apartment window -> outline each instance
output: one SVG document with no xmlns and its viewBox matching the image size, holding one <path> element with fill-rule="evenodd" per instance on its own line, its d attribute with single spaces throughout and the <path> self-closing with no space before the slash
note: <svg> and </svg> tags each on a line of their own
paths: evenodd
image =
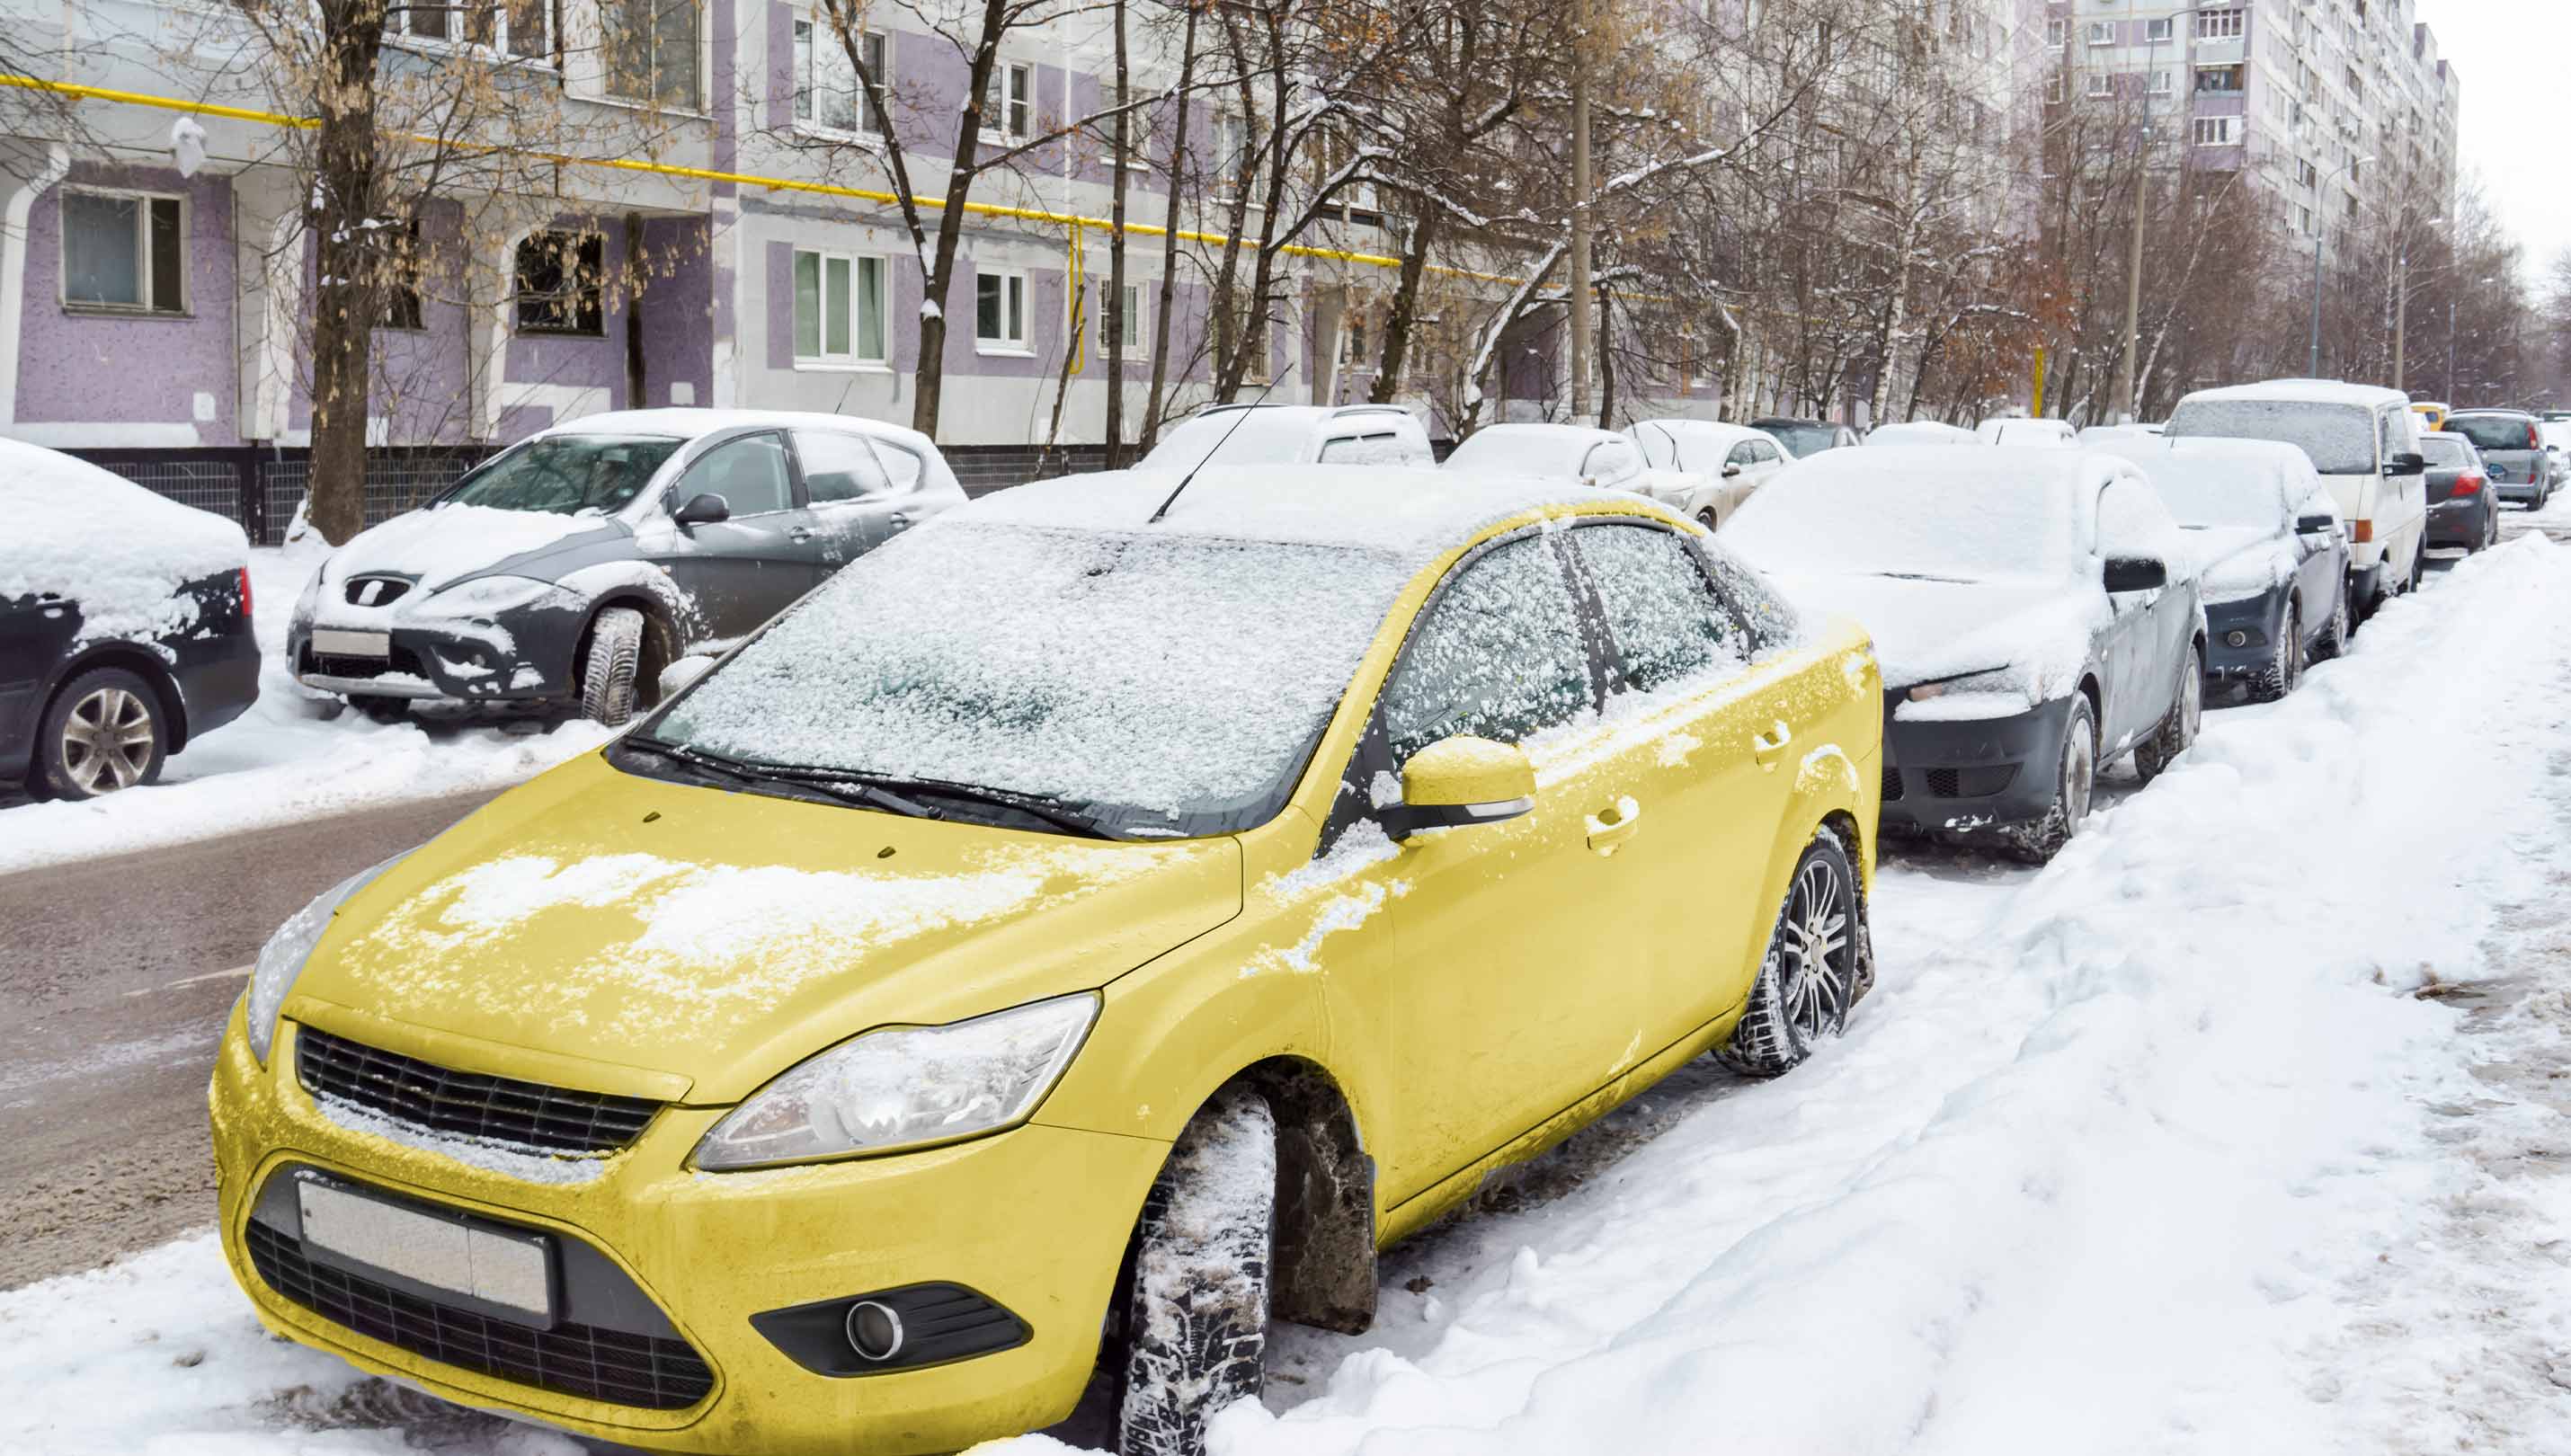
<svg viewBox="0 0 2571 1456">
<path fill-rule="evenodd" d="M 2224 66 L 2201 66 L 2196 69 L 2196 89 L 2199 93 L 2236 94 L 2243 90 L 2244 67 L 2239 65 Z"/>
<path fill-rule="evenodd" d="M 2237 140 L 2236 129 L 2238 118 L 2197 118 L 2192 122 L 2194 144 L 2200 146 L 2234 146 Z"/>
<path fill-rule="evenodd" d="M 2298 231 L 2304 236 L 2309 237 L 2314 234 L 2314 216 L 2312 208 L 2299 206 L 2296 211 Z"/>
<path fill-rule="evenodd" d="M 2084 75 L 2084 95 L 2092 99 L 2108 98 L 2113 92 L 2113 79 L 2108 73 L 2092 71 Z"/>
<path fill-rule="evenodd" d="M 600 235 L 546 232 L 529 235 L 517 247 L 515 301 L 517 326 L 520 332 L 601 335 L 604 331 L 604 288 L 603 240 Z"/>
<path fill-rule="evenodd" d="M 2094 47 L 2115 45 L 2117 36 L 2117 25 L 2111 21 L 2094 21 L 2087 24 L 2086 37 L 2087 44 Z"/>
<path fill-rule="evenodd" d="M 797 249 L 794 253 L 794 356 L 798 365 L 882 364 L 888 361 L 886 267 L 883 257 Z"/>
<path fill-rule="evenodd" d="M 2305 188 L 2316 187 L 2318 174 L 2315 166 L 2308 160 L 2298 160 L 2296 176 L 2298 185 Z"/>
<path fill-rule="evenodd" d="M 2057 49 L 2063 48 L 2067 43 L 2068 21 L 2059 18 L 2047 19 L 2045 33 L 2047 46 Z"/>
<path fill-rule="evenodd" d="M 2195 36 L 2201 40 L 2238 39 L 2245 34 L 2244 12 L 2238 9 L 2201 11 L 2196 18 Z"/>
<path fill-rule="evenodd" d="M 976 277 L 976 346 L 987 352 L 1021 352 L 1029 350 L 1027 295 L 1027 277 L 1023 272 L 979 270 Z"/>
<path fill-rule="evenodd" d="M 601 0 L 606 92 L 620 99 L 691 111 L 700 108 L 700 0 Z"/>
<path fill-rule="evenodd" d="M 1024 63 L 1001 63 L 994 66 L 983 100 L 981 131 L 986 140 L 1009 142 L 1023 141 L 1032 135 L 1034 78 L 1034 66 Z"/>
<path fill-rule="evenodd" d="M 377 326 L 415 331 L 423 327 L 422 258 L 419 225 L 414 219 L 385 239 L 388 267 L 379 303 Z"/>
<path fill-rule="evenodd" d="M 1142 285 L 1128 282 L 1122 290 L 1122 310 L 1119 317 L 1123 356 L 1129 360 L 1142 355 L 1145 335 L 1145 306 Z M 1102 279 L 1098 285 L 1099 302 L 1098 347 L 1103 357 L 1109 348 L 1110 336 L 1106 305 L 1109 295 L 1109 283 Z"/>
<path fill-rule="evenodd" d="M 68 190 L 62 193 L 63 298 L 68 306 L 175 314 L 187 312 L 186 283 L 187 208 L 181 198 Z"/>
<path fill-rule="evenodd" d="M 1130 90 L 1115 88 L 1111 82 L 1107 94 L 1110 108 L 1126 107 L 1129 103 L 1141 103 L 1122 113 L 1128 167 L 1135 168 L 1150 167 L 1154 149 L 1155 91 L 1148 87 Z M 1105 139 L 1112 143 L 1114 138 L 1112 118 Z"/>
<path fill-rule="evenodd" d="M 2057 71 L 2047 79 L 2047 101 L 2056 104 L 2063 102 L 2065 98 L 2065 86 L 2064 77 Z"/>
<path fill-rule="evenodd" d="M 2151 73 L 2150 91 L 2153 96 L 2169 96 L 2174 94 L 2173 73 L 2167 70 L 2159 70 Z"/>
<path fill-rule="evenodd" d="M 473 47 L 508 57 L 551 61 L 551 34 L 552 0 L 509 0 L 503 4 L 477 3 L 406 3 L 396 0 L 386 8 L 384 26 L 387 35 L 443 46 Z"/>
<path fill-rule="evenodd" d="M 2174 18 L 2164 17 L 2145 21 L 2145 39 L 2147 43 L 2165 43 L 2174 39 Z"/>
<path fill-rule="evenodd" d="M 1213 121 L 1211 155 L 1215 165 L 1215 180 L 1218 193 L 1228 196 L 1243 180 L 1243 172 L 1249 170 L 1254 187 L 1256 179 L 1256 161 L 1253 155 L 1253 130 L 1249 122 L 1237 114 L 1219 111 Z"/>
<path fill-rule="evenodd" d="M 796 123 L 809 129 L 849 134 L 876 135 L 876 120 L 848 51 L 825 13 L 817 13 L 812 19 L 793 22 L 794 93 L 792 115 Z M 888 47 L 885 34 L 862 30 L 853 37 L 867 73 L 889 94 Z"/>
</svg>

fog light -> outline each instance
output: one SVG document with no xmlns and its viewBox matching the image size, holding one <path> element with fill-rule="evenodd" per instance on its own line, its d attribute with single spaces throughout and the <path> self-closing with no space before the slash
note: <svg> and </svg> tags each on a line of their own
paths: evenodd
<svg viewBox="0 0 2571 1456">
<path fill-rule="evenodd" d="M 2249 643 L 2249 635 L 2246 631 L 2235 629 L 2226 633 L 2224 640 L 2228 646 L 2236 649 L 2245 648 Z"/>
<path fill-rule="evenodd" d="M 862 1300 L 849 1307 L 845 1322 L 845 1331 L 849 1344 L 861 1358 L 874 1363 L 889 1361 L 899 1355 L 904 1342 L 903 1325 L 897 1313 L 884 1303 L 872 1300 Z"/>
</svg>

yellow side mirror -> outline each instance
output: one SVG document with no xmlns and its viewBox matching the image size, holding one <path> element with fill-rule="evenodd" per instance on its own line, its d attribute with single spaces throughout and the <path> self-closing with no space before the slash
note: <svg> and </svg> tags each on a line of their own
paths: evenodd
<svg viewBox="0 0 2571 1456">
<path fill-rule="evenodd" d="M 1530 758 L 1520 747 L 1470 735 L 1456 735 L 1437 741 L 1413 754 L 1403 768 L 1403 804 L 1388 813 L 1392 835 L 1403 840 L 1425 829 L 1456 827 L 1501 821 L 1532 811 L 1536 779 Z"/>
</svg>

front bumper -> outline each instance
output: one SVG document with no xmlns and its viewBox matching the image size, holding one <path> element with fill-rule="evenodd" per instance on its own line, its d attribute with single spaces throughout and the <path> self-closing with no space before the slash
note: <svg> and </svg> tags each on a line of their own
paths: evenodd
<svg viewBox="0 0 2571 1456">
<path fill-rule="evenodd" d="M 1887 713 L 1881 817 L 1885 828 L 1896 832 L 1970 834 L 2022 826 L 2039 820 L 2051 809 L 2058 792 L 2057 772 L 2069 712 L 2069 699 L 2054 701 L 2006 718 L 1950 721 L 1905 722 Z"/>
<path fill-rule="evenodd" d="M 1141 1202 L 1169 1150 L 1156 1141 L 1031 1124 L 988 1138 L 919 1153 L 751 1173 L 706 1176 L 686 1167 L 688 1153 L 726 1109 L 670 1105 L 589 1183 L 536 1183 L 350 1129 L 321 1114 L 294 1079 L 296 1025 L 282 1025 L 266 1069 L 250 1056 L 238 1008 L 223 1041 L 210 1094 L 223 1246 L 234 1274 L 271 1331 L 464 1404 L 504 1411 L 612 1441 L 677 1452 L 946 1452 L 1061 1420 L 1091 1377 L 1116 1275 Z M 657 1316 L 711 1371 L 708 1393 L 677 1410 L 581 1397 L 448 1364 L 334 1321 L 268 1285 L 252 1258 L 253 1217 L 273 1178 L 301 1169 L 448 1212 L 554 1235 L 565 1249 L 581 1244 L 650 1305 L 628 1322 L 648 1326 Z M 964 1285 L 1006 1308 L 1030 1327 L 1024 1344 L 943 1364 L 854 1375 L 816 1374 L 752 1326 L 755 1314 L 935 1280 Z M 273 1264 L 274 1200 L 261 1220 Z"/>
<path fill-rule="evenodd" d="M 312 643 L 313 622 L 297 621 L 289 629 L 286 660 L 297 682 L 308 689 L 345 696 L 452 702 L 530 702 L 565 699 L 577 692 L 572 660 L 583 623 L 574 613 L 524 613 L 495 622 L 465 620 L 446 625 L 370 625 L 358 630 L 387 632 L 390 651 L 385 658 L 336 656 L 317 652 Z"/>
<path fill-rule="evenodd" d="M 2208 630 L 2205 676 L 2208 682 L 2242 682 L 2261 678 L 2274 666 L 2277 641 L 2283 629 L 2282 595 L 2273 594 L 2222 603 L 2210 603 L 2205 606 Z"/>
</svg>

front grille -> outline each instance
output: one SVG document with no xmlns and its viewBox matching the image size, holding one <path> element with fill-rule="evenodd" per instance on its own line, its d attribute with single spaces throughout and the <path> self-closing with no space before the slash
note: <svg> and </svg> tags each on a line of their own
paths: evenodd
<svg viewBox="0 0 2571 1456">
<path fill-rule="evenodd" d="M 307 645 L 304 650 L 303 672 L 323 676 L 352 679 L 370 679 L 390 675 L 426 679 L 419 657 L 409 649 L 396 646 L 383 658 L 330 655 L 315 652 Z"/>
<path fill-rule="evenodd" d="M 496 1141 L 553 1153 L 584 1155 L 614 1152 L 630 1145 L 663 1105 L 658 1102 L 557 1088 L 447 1069 L 305 1027 L 297 1033 L 297 1072 L 306 1092 L 338 1099 L 408 1125 L 447 1135 Z"/>
<path fill-rule="evenodd" d="M 1901 774 L 1897 767 L 1887 762 L 1883 766 L 1881 772 L 1881 799 L 1886 802 L 1897 801 L 1902 797 L 1903 790 Z"/>
<path fill-rule="evenodd" d="M 366 607 L 386 607 L 407 594 L 414 583 L 398 577 L 376 575 L 351 577 L 345 582 L 344 599 L 351 605 Z"/>
<path fill-rule="evenodd" d="M 666 1410 L 687 1408 L 703 1399 L 713 1388 L 713 1372 L 688 1342 L 567 1322 L 539 1330 L 436 1302 L 308 1259 L 299 1240 L 255 1220 L 247 1225 L 247 1248 L 261 1279 L 279 1295 L 342 1326 L 440 1363 L 569 1395 L 627 1406 Z"/>
<path fill-rule="evenodd" d="M 1926 780 L 1929 792 L 1934 796 L 1951 798 L 1958 796 L 1960 787 L 1958 770 L 1951 768 L 1936 768 L 1927 771 Z"/>
<path fill-rule="evenodd" d="M 1965 768 L 1937 768 L 1926 771 L 1927 790 L 1934 796 L 1944 798 L 1973 798 L 1986 797 L 2003 791 L 2013 780 L 2017 764 L 2003 764 Z"/>
</svg>

